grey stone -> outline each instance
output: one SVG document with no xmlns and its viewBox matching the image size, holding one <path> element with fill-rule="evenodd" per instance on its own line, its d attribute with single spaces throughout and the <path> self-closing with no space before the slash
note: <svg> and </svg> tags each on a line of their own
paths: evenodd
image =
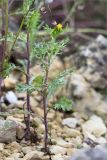
<svg viewBox="0 0 107 160">
<path fill-rule="evenodd" d="M 65 125 L 71 128 L 76 128 L 77 123 L 78 125 L 78 120 L 75 118 L 65 118 L 67 119 L 63 119 L 62 124 L 63 125 Z"/>
<path fill-rule="evenodd" d="M 70 159 L 71 160 L 107 160 L 107 145 L 103 146 L 96 146 L 95 148 L 83 149 L 82 149 L 78 151 L 73 155 L 72 156 Z"/>
<path fill-rule="evenodd" d="M 0 120 L 0 143 L 8 143 L 16 140 L 16 128 L 17 126 L 15 122 L 10 120 Z"/>
<path fill-rule="evenodd" d="M 82 128 L 84 136 L 86 137 L 90 134 L 92 134 L 96 137 L 100 137 L 106 133 L 107 129 L 102 119 L 99 117 L 95 115 L 94 115 L 90 117 L 90 119 L 83 124 L 82 123 Z"/>
<path fill-rule="evenodd" d="M 98 42 L 100 47 L 102 48 L 104 48 L 102 47 L 107 48 L 107 38 L 103 37 L 105 36 L 100 35 L 96 38 L 96 42 Z"/>
</svg>

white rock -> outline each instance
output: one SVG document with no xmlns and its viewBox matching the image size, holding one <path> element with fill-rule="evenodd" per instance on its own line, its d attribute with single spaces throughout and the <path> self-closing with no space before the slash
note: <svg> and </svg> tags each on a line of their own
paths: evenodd
<svg viewBox="0 0 107 160">
<path fill-rule="evenodd" d="M 91 118 L 86 122 L 82 125 L 82 127 L 83 133 L 85 137 L 88 137 L 88 134 L 92 134 L 97 137 L 99 137 L 106 133 L 107 129 L 102 119 L 99 117 L 95 115 L 91 116 Z"/>
<path fill-rule="evenodd" d="M 105 36 L 99 35 L 96 39 L 96 40 L 101 46 L 106 47 L 107 47 L 107 38 L 103 37 Z"/>
<path fill-rule="evenodd" d="M 0 150 L 1 152 L 4 148 L 4 144 L 2 143 L 0 143 Z"/>
<path fill-rule="evenodd" d="M 32 151 L 28 153 L 27 153 L 23 159 L 24 160 L 34 160 L 32 159 L 37 160 L 42 160 L 42 158 L 44 154 L 43 152 L 36 151 Z"/>
<path fill-rule="evenodd" d="M 64 158 L 61 158 L 63 157 L 59 154 L 54 156 L 53 155 L 52 160 L 64 160 Z"/>
<path fill-rule="evenodd" d="M 56 155 L 57 154 L 62 154 L 62 155 L 66 154 L 66 150 L 67 152 L 66 148 L 60 146 L 54 145 L 53 144 L 50 148 L 51 153 Z"/>
<path fill-rule="evenodd" d="M 97 142 L 100 144 L 107 144 L 107 140 L 103 137 L 100 137 L 96 139 L 96 143 Z"/>
<path fill-rule="evenodd" d="M 34 150 L 32 146 L 26 146 L 28 147 L 23 147 L 22 150 L 24 154 L 26 154 L 33 151 Z"/>
<path fill-rule="evenodd" d="M 78 125 L 78 120 L 75 118 L 67 118 L 62 121 L 62 125 L 65 125 L 71 128 L 76 128 L 77 123 Z"/>
<path fill-rule="evenodd" d="M 20 157 L 20 153 L 15 153 L 11 154 L 11 156 L 9 158 L 16 160 Z"/>
<path fill-rule="evenodd" d="M 86 97 L 87 93 L 89 90 L 90 86 L 85 80 L 82 75 L 78 74 L 73 74 L 71 79 L 71 81 L 72 79 L 71 84 L 73 88 L 73 92 L 72 90 L 74 96 L 78 98 L 82 98 Z"/>
<path fill-rule="evenodd" d="M 61 138 L 60 138 L 56 140 L 58 146 L 60 146 L 66 148 L 70 148 L 74 145 L 73 144 L 72 142 L 67 142 Z"/>
<path fill-rule="evenodd" d="M 89 48 L 85 48 L 80 54 L 86 57 L 90 57 L 94 54 L 93 53 Z"/>
<path fill-rule="evenodd" d="M 10 104 L 14 104 L 17 103 L 18 100 L 14 92 L 10 91 L 6 93 L 5 97 Z"/>
</svg>

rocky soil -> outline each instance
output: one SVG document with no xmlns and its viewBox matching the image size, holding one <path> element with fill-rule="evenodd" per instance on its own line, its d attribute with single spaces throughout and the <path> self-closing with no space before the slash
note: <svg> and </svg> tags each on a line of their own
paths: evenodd
<svg viewBox="0 0 107 160">
<path fill-rule="evenodd" d="M 51 109 L 48 115 L 49 123 L 50 128 L 49 133 L 51 143 L 50 144 L 51 158 L 53 160 L 73 160 L 93 160 L 97 160 L 95 156 L 98 152 L 97 157 L 103 160 L 107 156 L 105 152 L 106 147 L 103 145 L 107 143 L 107 79 L 107 39 L 100 34 L 97 38 L 85 46 L 81 47 L 79 52 L 76 53 L 65 59 L 65 67 L 75 67 L 76 69 L 72 75 L 66 80 L 66 85 L 55 94 L 54 101 L 58 96 L 66 95 L 73 100 L 73 111 L 65 113 Z M 19 80 L 24 81 L 25 77 L 22 76 L 20 72 L 14 71 L 10 76 L 5 79 L 4 82 L 5 89 L 1 98 L 0 103 L 0 160 L 49 160 L 50 157 L 45 155 L 42 151 L 43 143 L 44 127 L 42 118 L 43 114 L 42 103 L 42 99 L 36 92 L 32 94 L 31 99 L 31 107 L 32 111 L 31 118 L 31 128 L 32 132 L 37 132 L 39 140 L 35 143 L 27 142 L 25 140 L 17 141 L 22 138 L 24 134 L 25 125 L 23 119 L 23 107 L 25 103 L 26 99 L 26 95 L 21 93 L 15 93 L 15 87 Z M 57 58 L 51 67 L 50 74 L 50 80 L 59 72 L 63 70 L 63 63 Z M 33 75 L 34 73 L 38 74 L 41 72 L 40 67 L 36 65 L 30 69 Z M 51 106 L 53 98 L 49 103 Z"/>
</svg>

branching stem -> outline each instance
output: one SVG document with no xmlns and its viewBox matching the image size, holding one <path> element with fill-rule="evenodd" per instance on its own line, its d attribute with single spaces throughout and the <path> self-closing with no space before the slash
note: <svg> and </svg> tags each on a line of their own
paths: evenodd
<svg viewBox="0 0 107 160">
<path fill-rule="evenodd" d="M 26 134 L 25 139 L 28 140 L 30 139 L 30 114 L 29 114 L 31 110 L 30 105 L 30 96 L 28 90 L 27 93 L 27 98 L 26 96 L 27 100 L 27 109 L 28 113 L 26 118 L 25 116 L 26 131 Z M 30 76 L 30 48 L 29 35 L 29 31 L 27 31 L 27 41 L 26 45 L 27 49 L 27 58 L 28 56 L 27 63 L 27 71 L 26 80 L 26 84 L 30 85 L 29 84 Z"/>
<path fill-rule="evenodd" d="M 49 72 L 48 67 L 45 71 L 45 75 L 44 86 L 45 86 L 43 92 L 43 102 L 44 116 L 44 121 L 45 129 L 44 142 L 44 147 L 46 154 L 48 151 L 48 123 L 47 116 L 48 106 L 47 97 L 47 93 L 48 79 L 48 74 Z"/>
<path fill-rule="evenodd" d="M 6 0 L 4 4 L 2 0 L 2 27 L 1 34 L 3 38 L 5 35 L 5 40 L 3 41 L 2 42 L 0 54 L 0 73 L 2 73 L 3 69 L 3 67 L 5 56 L 7 53 L 7 41 L 8 27 L 8 0 Z M 0 74 L 0 90 L 1 92 L 1 87 L 3 79 L 3 78 Z"/>
</svg>

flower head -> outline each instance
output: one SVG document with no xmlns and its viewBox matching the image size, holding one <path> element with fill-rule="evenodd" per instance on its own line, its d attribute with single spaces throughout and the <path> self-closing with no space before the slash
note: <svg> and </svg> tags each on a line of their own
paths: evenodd
<svg viewBox="0 0 107 160">
<path fill-rule="evenodd" d="M 62 30 L 62 24 L 58 23 L 60 24 L 57 24 L 56 28 L 59 30 Z"/>
</svg>

